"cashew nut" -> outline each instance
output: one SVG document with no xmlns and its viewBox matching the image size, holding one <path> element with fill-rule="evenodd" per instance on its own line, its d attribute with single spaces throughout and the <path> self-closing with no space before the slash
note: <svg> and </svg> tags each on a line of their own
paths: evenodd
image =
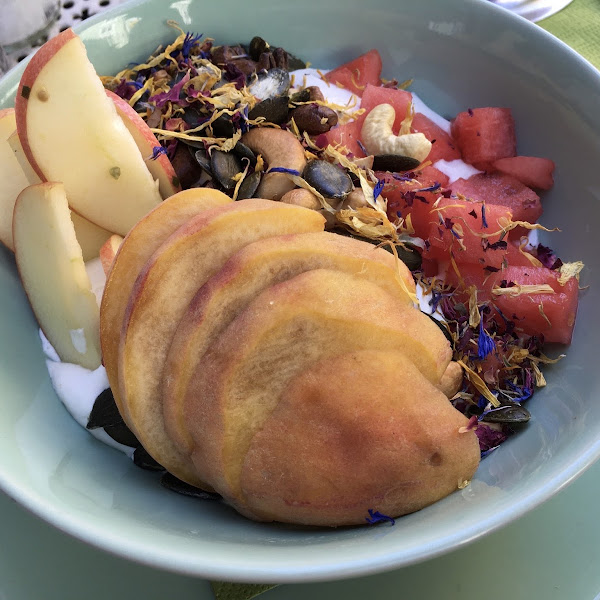
<svg viewBox="0 0 600 600">
<path fill-rule="evenodd" d="M 423 133 L 413 133 L 395 136 L 392 129 L 395 118 L 395 109 L 389 104 L 379 104 L 372 109 L 366 117 L 361 130 L 362 141 L 369 153 L 374 155 L 387 154 L 392 154 L 412 157 L 421 162 L 425 160 L 431 150 L 432 144 Z"/>
<path fill-rule="evenodd" d="M 254 152 L 261 155 L 270 168 L 281 167 L 298 171 L 301 175 L 306 165 L 304 149 L 296 137 L 290 131 L 272 128 L 254 128 L 243 135 L 241 141 Z M 274 200 L 279 200 L 288 192 L 297 186 L 284 173 L 268 173 L 263 176 L 260 184 L 256 192 L 255 197 Z"/>
<path fill-rule="evenodd" d="M 317 197 L 310 191 L 302 188 L 296 188 L 286 193 L 281 199 L 281 202 L 315 210 L 321 210 L 321 203 Z"/>
</svg>

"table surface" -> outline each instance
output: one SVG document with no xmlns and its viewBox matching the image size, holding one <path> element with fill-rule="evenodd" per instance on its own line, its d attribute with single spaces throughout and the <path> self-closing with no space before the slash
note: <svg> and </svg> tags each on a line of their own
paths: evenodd
<svg viewBox="0 0 600 600">
<path fill-rule="evenodd" d="M 501 530 L 454 552 L 427 562 L 383 574 L 329 583 L 283 585 L 266 593 L 265 600 L 321 600 L 342 597 L 347 600 L 362 599 L 369 595 L 377 600 L 398 599 L 488 600 L 563 599 L 600 600 L 600 570 L 597 563 L 600 550 L 600 520 L 597 516 L 597 499 L 600 495 L 600 463 L 593 466 L 568 488 L 534 511 Z M 207 581 L 160 571 L 126 561 L 86 545 L 64 534 L 30 514 L 0 492 L 0 514 L 3 527 L 0 548 L 0 600 L 116 600 L 176 598 L 180 600 L 210 600 L 214 597 Z M 592 8 L 596 0 L 575 0 L 571 7 L 542 24 L 566 41 L 570 22 L 568 13 Z M 582 28 L 573 28 L 572 45 L 595 63 L 596 41 L 591 56 L 588 52 L 591 36 L 581 36 Z M 597 23 L 600 29 L 600 5 L 597 5 Z M 89 3 L 99 6 L 98 0 Z"/>
</svg>

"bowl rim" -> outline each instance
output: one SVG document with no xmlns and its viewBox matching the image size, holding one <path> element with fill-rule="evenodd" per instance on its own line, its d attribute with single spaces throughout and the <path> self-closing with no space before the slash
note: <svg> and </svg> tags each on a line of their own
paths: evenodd
<svg viewBox="0 0 600 600">
<path fill-rule="evenodd" d="M 56 506 L 46 503 L 19 479 L 12 480 L 0 469 L 0 489 L 30 512 L 65 533 L 92 546 L 140 564 L 180 574 L 234 582 L 257 583 L 284 583 L 330 581 L 373 574 L 422 562 L 461 548 L 509 524 L 549 499 L 575 480 L 600 457 L 600 438 L 557 473 L 548 475 L 538 488 L 481 523 L 473 523 L 409 554 L 403 549 L 381 555 L 374 553 L 358 555 L 351 559 L 316 563 L 306 561 L 293 565 L 286 562 L 259 567 L 249 561 L 231 564 L 230 558 L 220 559 L 216 557 L 199 565 L 198 556 L 185 556 L 168 548 L 154 547 L 151 555 L 147 546 L 134 539 L 120 537 L 116 532 L 99 527 L 80 515 L 61 512 Z M 573 66 L 586 72 L 587 76 L 597 78 L 600 89 L 600 71 L 586 59 L 557 37 L 525 19 L 489 2 L 480 0 L 462 0 L 474 10 L 486 11 L 513 27 L 522 28 L 545 44 L 557 47 Z M 125 4 L 114 6 L 72 28 L 77 34 L 81 34 L 91 27 L 105 20 L 138 8 L 155 0 L 131 0 Z M 0 80 L 0 89 L 7 78 L 22 70 L 30 57 L 9 70 Z"/>
</svg>

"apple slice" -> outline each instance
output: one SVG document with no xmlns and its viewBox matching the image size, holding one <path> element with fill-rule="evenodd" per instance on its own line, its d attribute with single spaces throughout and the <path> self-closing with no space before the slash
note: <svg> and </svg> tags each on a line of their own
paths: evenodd
<svg viewBox="0 0 600 600">
<path fill-rule="evenodd" d="M 183 399 L 190 379 L 204 355 L 240 312 L 265 289 L 308 270 L 325 268 L 352 274 L 358 278 L 372 281 L 396 298 L 399 304 L 413 305 L 411 295 L 415 294 L 415 285 L 411 272 L 390 253 L 369 243 L 327 232 L 317 232 L 266 238 L 248 245 L 235 254 L 197 293 L 180 323 L 172 343 L 166 364 L 163 391 L 163 412 L 168 433 L 182 451 L 191 451 L 191 444 L 182 410 Z"/>
<path fill-rule="evenodd" d="M 124 236 L 136 222 L 162 201 L 159 191 L 134 141 L 105 91 L 87 56 L 83 42 L 68 28 L 41 47 L 28 64 L 22 76 L 17 92 L 15 109 L 18 133 L 26 156 L 33 169 L 43 181 L 63 181 L 71 209 L 101 227 Z"/>
<path fill-rule="evenodd" d="M 15 110 L 10 108 L 0 110 L 0 180 L 2 184 L 0 188 L 0 241 L 10 250 L 14 251 L 12 231 L 13 210 L 18 195 L 29 183 L 20 167 L 18 162 L 7 141 L 9 137 L 16 128 Z"/>
<path fill-rule="evenodd" d="M 76 236 L 82 250 L 84 261 L 88 261 L 99 256 L 100 248 L 111 235 L 111 232 L 94 224 L 71 210 L 71 219 L 75 228 Z M 16 130 L 8 137 L 8 143 L 29 183 L 24 185 L 22 189 L 27 185 L 34 185 L 42 182 L 31 166 L 26 157 Z M 12 225 L 12 214 L 11 216 L 11 227 Z"/>
<path fill-rule="evenodd" d="M 124 239 L 123 237 L 116 234 L 113 234 L 103 245 L 100 249 L 99 254 L 100 261 L 104 272 L 107 278 L 114 261 L 117 253 Z"/>
<path fill-rule="evenodd" d="M 81 250 L 76 238 L 63 185 L 59 183 L 47 182 L 25 188 L 18 197 L 15 205 L 13 219 L 13 235 L 16 261 L 23 285 L 38 321 L 45 335 L 63 361 L 78 364 L 89 369 L 95 369 L 100 365 L 99 320 L 99 309 L 85 267 Z"/>
<path fill-rule="evenodd" d="M 202 212 L 174 232 L 150 258 L 136 280 L 124 318 L 119 351 L 119 394 L 122 403 L 126 405 L 125 419 L 146 450 L 169 471 L 181 479 L 195 485 L 204 485 L 197 476 L 188 456 L 178 451 L 165 430 L 162 403 L 162 378 L 168 351 L 175 332 L 190 302 L 200 287 L 212 277 L 234 253 L 249 243 L 271 236 L 319 231 L 324 229 L 324 219 L 317 211 L 262 199 L 248 199 Z"/>
<path fill-rule="evenodd" d="M 159 142 L 146 123 L 132 107 L 123 99 L 109 90 L 105 90 L 107 95 L 113 102 L 118 114 L 133 138 L 153 178 L 159 182 L 159 189 L 161 196 L 165 199 L 181 191 L 181 185 L 172 164 L 166 154 L 160 153 L 155 159 L 151 158 L 155 148 L 160 148 Z"/>
<path fill-rule="evenodd" d="M 181 192 L 167 199 L 137 223 L 125 238 L 116 256 L 106 282 L 101 308 L 100 332 L 103 361 L 116 403 L 123 417 L 127 415 L 127 407 L 122 404 L 119 397 L 118 370 L 118 352 L 124 315 L 135 280 L 147 261 L 166 239 L 177 229 L 202 211 L 231 203 L 232 199 L 220 191 L 207 188 L 193 188 Z"/>
</svg>

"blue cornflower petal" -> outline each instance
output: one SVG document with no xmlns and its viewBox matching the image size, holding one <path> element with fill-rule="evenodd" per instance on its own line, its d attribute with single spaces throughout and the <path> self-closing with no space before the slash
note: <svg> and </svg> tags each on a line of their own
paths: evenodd
<svg viewBox="0 0 600 600">
<path fill-rule="evenodd" d="M 368 509 L 369 516 L 365 520 L 370 524 L 374 524 L 380 522 L 386 521 L 390 522 L 392 526 L 395 524 L 395 519 L 372 509 Z"/>
</svg>

